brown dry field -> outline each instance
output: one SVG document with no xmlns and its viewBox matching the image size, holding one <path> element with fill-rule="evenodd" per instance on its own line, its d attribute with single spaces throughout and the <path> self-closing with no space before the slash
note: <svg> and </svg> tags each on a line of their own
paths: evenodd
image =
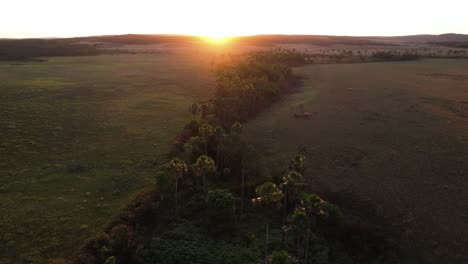
<svg viewBox="0 0 468 264">
<path fill-rule="evenodd" d="M 285 161 L 296 152 L 297 146 L 302 145 L 308 149 L 307 175 L 310 185 L 318 192 L 340 204 L 348 217 L 359 216 L 363 223 L 378 224 L 382 230 L 401 244 L 410 258 L 408 263 L 468 263 L 468 60 L 435 59 L 406 62 L 312 65 L 296 69 L 297 73 L 304 76 L 304 87 L 261 115 L 246 126 L 246 136 L 265 152 L 273 171 L 279 171 L 286 166 Z M 301 106 L 313 116 L 309 119 L 294 119 L 293 114 Z"/>
</svg>

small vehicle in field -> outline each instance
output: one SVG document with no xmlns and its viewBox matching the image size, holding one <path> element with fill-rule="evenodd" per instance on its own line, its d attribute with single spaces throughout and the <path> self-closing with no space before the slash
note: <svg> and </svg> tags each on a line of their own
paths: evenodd
<svg viewBox="0 0 468 264">
<path fill-rule="evenodd" d="M 294 113 L 294 117 L 300 119 L 298 118 L 305 119 L 309 119 L 311 116 L 311 114 L 307 112 L 302 112 L 304 113 Z"/>
<path fill-rule="evenodd" d="M 304 111 L 304 105 L 302 104 L 301 103 L 298 107 L 298 111 L 295 111 L 294 113 L 294 117 L 298 119 L 309 119 L 311 117 L 311 113 Z"/>
</svg>

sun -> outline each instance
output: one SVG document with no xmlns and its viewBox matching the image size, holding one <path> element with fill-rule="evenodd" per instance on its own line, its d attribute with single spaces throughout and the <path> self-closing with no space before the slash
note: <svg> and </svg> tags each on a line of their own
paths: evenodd
<svg viewBox="0 0 468 264">
<path fill-rule="evenodd" d="M 211 43 L 218 44 L 223 44 L 229 42 L 231 36 L 223 34 L 207 34 L 202 37 L 207 41 Z"/>
</svg>

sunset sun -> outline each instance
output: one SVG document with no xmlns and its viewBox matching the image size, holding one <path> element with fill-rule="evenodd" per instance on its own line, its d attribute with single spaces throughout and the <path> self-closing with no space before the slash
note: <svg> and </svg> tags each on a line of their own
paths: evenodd
<svg viewBox="0 0 468 264">
<path fill-rule="evenodd" d="M 230 36 L 222 34 L 208 34 L 203 37 L 208 41 L 208 42 L 216 44 L 222 44 L 228 42 L 229 40 L 232 36 Z"/>
</svg>

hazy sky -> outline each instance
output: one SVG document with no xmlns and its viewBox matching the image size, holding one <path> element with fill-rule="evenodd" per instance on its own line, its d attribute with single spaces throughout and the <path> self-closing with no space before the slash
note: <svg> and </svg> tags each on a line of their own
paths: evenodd
<svg viewBox="0 0 468 264">
<path fill-rule="evenodd" d="M 468 33 L 468 0 L 319 0 L 179 0 L 4 0 L 0 0 L 0 37 L 20 38 L 27 37 L 65 37 L 108 34 L 149 33 L 192 34 L 219 36 L 278 33 L 279 34 L 319 34 L 342 35 L 404 35 L 413 34 Z"/>
</svg>

